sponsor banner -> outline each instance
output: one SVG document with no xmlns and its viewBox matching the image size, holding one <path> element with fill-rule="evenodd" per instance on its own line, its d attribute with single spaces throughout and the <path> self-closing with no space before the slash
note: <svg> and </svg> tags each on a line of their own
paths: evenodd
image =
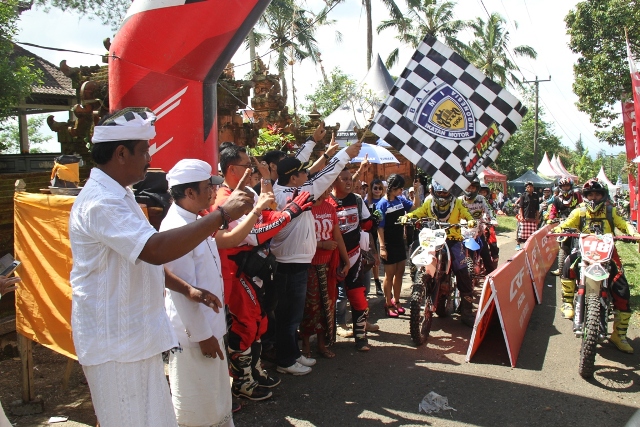
<svg viewBox="0 0 640 427">
<path fill-rule="evenodd" d="M 491 320 L 495 312 L 495 306 L 494 295 L 490 284 L 490 280 L 487 278 L 484 283 L 477 311 L 476 318 L 467 353 L 466 360 L 468 363 L 478 349 L 488 331 Z"/>
<path fill-rule="evenodd" d="M 423 170 L 455 195 L 459 195 L 481 171 L 495 161 L 502 146 L 517 129 L 527 111 L 520 101 L 498 84 L 491 80 L 457 53 L 428 34 L 419 46 L 372 121 L 371 131 L 400 152 L 403 156 Z"/>
<path fill-rule="evenodd" d="M 621 102 L 623 123 L 625 138 L 625 144 L 627 161 L 630 162 L 637 157 L 636 151 L 637 137 L 637 128 L 635 118 L 634 102 Z"/>
<path fill-rule="evenodd" d="M 512 260 L 504 264 L 486 279 L 482 297 L 467 355 L 467 361 L 469 361 L 480 345 L 486 333 L 486 329 L 490 323 L 492 313 L 497 313 L 501 326 L 506 347 L 509 355 L 511 366 L 515 367 L 519 353 L 533 309 L 536 305 L 531 276 L 528 265 L 526 251 L 519 251 Z"/>
<path fill-rule="evenodd" d="M 555 225 L 549 224 L 534 233 L 525 244 L 524 250 L 537 302 L 541 305 L 545 278 L 556 259 L 559 251 L 559 245 L 554 237 L 549 237 L 548 234 Z"/>
</svg>

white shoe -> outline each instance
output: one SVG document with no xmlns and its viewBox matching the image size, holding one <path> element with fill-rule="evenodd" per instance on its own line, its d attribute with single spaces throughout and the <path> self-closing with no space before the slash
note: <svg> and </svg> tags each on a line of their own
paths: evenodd
<svg viewBox="0 0 640 427">
<path fill-rule="evenodd" d="M 308 367 L 314 366 L 316 363 L 317 362 L 316 359 L 310 358 L 308 358 L 303 355 L 302 355 L 295 361 L 301 365 Z"/>
<path fill-rule="evenodd" d="M 283 367 L 277 366 L 277 372 L 287 374 L 291 374 L 295 376 L 299 376 L 309 374 L 312 370 L 312 369 L 297 362 L 293 365 L 288 367 Z"/>
</svg>

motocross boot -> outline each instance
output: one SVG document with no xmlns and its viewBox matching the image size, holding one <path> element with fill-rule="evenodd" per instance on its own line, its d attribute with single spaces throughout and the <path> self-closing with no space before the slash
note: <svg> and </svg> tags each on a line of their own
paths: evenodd
<svg viewBox="0 0 640 427">
<path fill-rule="evenodd" d="M 355 340 L 357 350 L 365 352 L 370 350 L 366 333 L 366 328 L 368 316 L 369 309 L 368 308 L 362 311 L 356 310 L 352 308 L 353 328 L 353 333 Z"/>
<path fill-rule="evenodd" d="M 574 315 L 574 309 L 573 304 L 575 289 L 575 281 L 570 279 L 561 278 L 562 288 L 562 301 L 563 301 L 561 309 L 562 314 L 564 319 L 573 319 Z"/>
<path fill-rule="evenodd" d="M 476 314 L 473 311 L 473 293 L 461 293 L 460 310 L 461 308 L 461 319 L 462 323 L 470 327 L 474 326 Z"/>
<path fill-rule="evenodd" d="M 269 375 L 265 369 L 263 369 L 261 362 L 260 357 L 262 350 L 262 346 L 261 341 L 255 341 L 251 346 L 251 352 L 252 358 L 251 363 L 252 373 L 252 377 L 257 380 L 258 384 L 262 387 L 271 388 L 277 386 L 282 381 L 277 377 L 273 377 Z"/>
<path fill-rule="evenodd" d="M 233 379 L 232 388 L 232 394 L 237 397 L 243 397 L 252 400 L 264 400 L 269 398 L 273 395 L 267 388 L 259 387 L 258 381 L 254 380 L 252 373 L 252 348 L 249 348 L 243 352 L 239 350 L 235 350 L 229 347 L 229 360 Z"/>
<path fill-rule="evenodd" d="M 613 331 L 608 340 L 615 345 L 620 351 L 631 354 L 634 352 L 633 347 L 629 343 L 626 337 L 629 321 L 631 317 L 631 312 L 622 312 L 618 310 L 614 310 L 614 320 Z"/>
</svg>

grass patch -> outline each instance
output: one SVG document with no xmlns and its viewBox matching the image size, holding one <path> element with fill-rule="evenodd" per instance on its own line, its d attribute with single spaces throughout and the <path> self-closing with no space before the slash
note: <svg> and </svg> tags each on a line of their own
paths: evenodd
<svg viewBox="0 0 640 427">
<path fill-rule="evenodd" d="M 632 322 L 636 325 L 640 324 L 640 312 L 638 311 L 640 308 L 640 254 L 638 251 L 638 245 L 618 242 L 616 245 L 624 269 L 625 275 L 629 284 L 631 296 L 630 301 L 631 308 L 635 311 L 632 318 Z"/>
<path fill-rule="evenodd" d="M 517 228 L 517 222 L 515 217 L 505 216 L 497 216 L 498 225 L 496 227 L 496 233 L 500 233 L 515 232 Z"/>
</svg>

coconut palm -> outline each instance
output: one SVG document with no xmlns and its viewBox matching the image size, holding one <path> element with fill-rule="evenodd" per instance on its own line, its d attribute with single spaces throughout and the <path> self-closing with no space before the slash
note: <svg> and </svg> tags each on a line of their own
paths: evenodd
<svg viewBox="0 0 640 427">
<path fill-rule="evenodd" d="M 506 23 L 505 19 L 498 13 L 492 13 L 486 22 L 479 17 L 469 25 L 475 37 L 465 50 L 464 55 L 470 62 L 482 71 L 488 77 L 504 86 L 508 84 L 513 87 L 523 88 L 523 83 L 516 74 L 519 70 L 509 49 L 509 32 L 505 29 Z M 530 46 L 524 45 L 512 48 L 514 56 L 536 58 L 538 53 Z"/>
<path fill-rule="evenodd" d="M 314 14 L 300 7 L 296 0 L 273 0 L 260 19 L 257 26 L 247 39 L 248 47 L 258 46 L 264 42 L 268 42 L 270 47 L 276 54 L 276 66 L 280 77 L 283 97 L 287 98 L 288 93 L 285 75 L 285 69 L 287 65 L 293 65 L 294 61 L 300 62 L 308 58 L 317 65 L 320 53 L 315 36 L 318 23 Z"/>
<path fill-rule="evenodd" d="M 396 38 L 402 43 L 416 49 L 427 33 L 440 38 L 453 49 L 460 53 L 464 51 L 465 45 L 457 39 L 457 33 L 468 27 L 470 23 L 466 21 L 455 19 L 453 12 L 456 2 L 449 1 L 427 0 L 419 0 L 414 3 L 408 2 L 409 9 L 403 17 L 382 21 L 377 28 L 378 34 L 387 29 L 396 29 L 397 33 Z M 399 54 L 399 48 L 395 48 L 387 58 L 386 65 L 389 69 L 397 62 Z"/>
</svg>

